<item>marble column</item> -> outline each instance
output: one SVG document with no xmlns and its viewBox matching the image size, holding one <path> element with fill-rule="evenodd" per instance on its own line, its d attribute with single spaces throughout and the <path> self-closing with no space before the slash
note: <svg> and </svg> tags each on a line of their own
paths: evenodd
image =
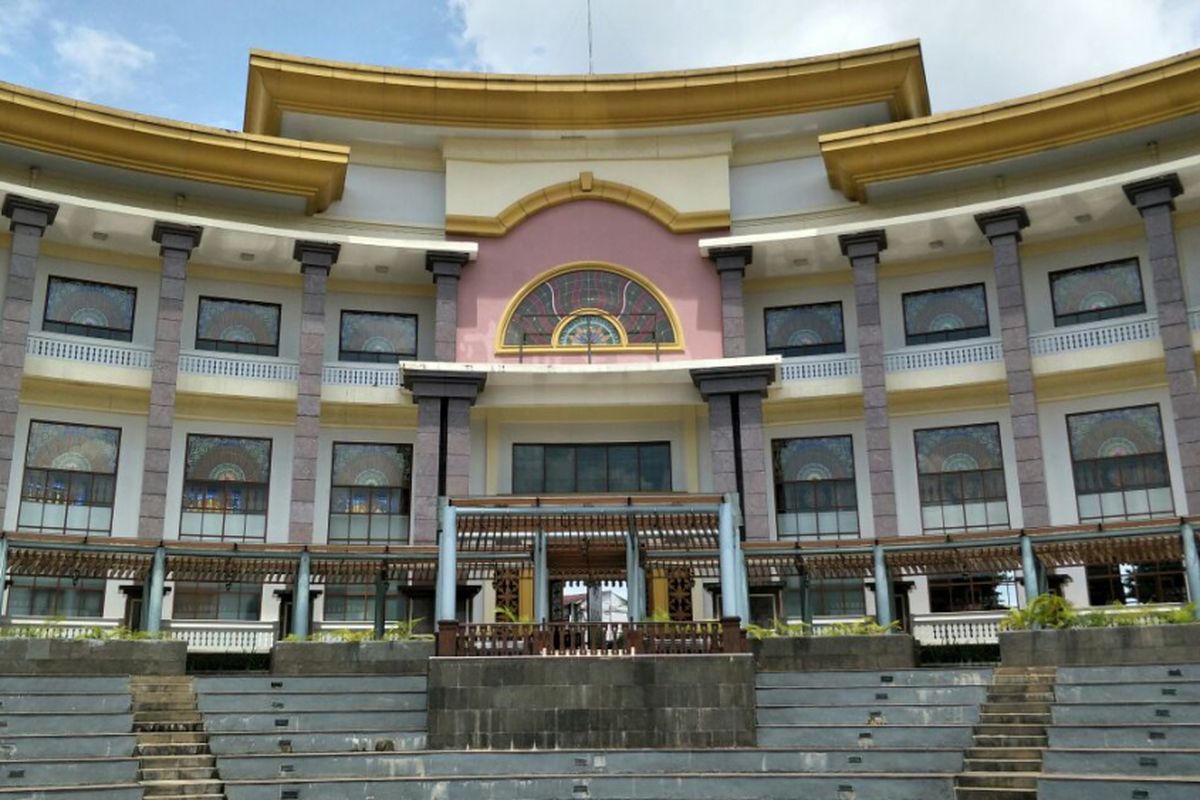
<svg viewBox="0 0 1200 800">
<path fill-rule="evenodd" d="M 426 268 L 432 275 L 436 290 L 435 321 L 435 361 L 452 362 L 457 360 L 458 290 L 462 269 L 469 257 L 464 253 L 457 253 L 429 251 L 426 255 Z"/>
<path fill-rule="evenodd" d="M 725 357 L 736 357 L 745 356 L 747 352 L 745 332 L 745 310 L 743 290 L 743 281 L 746 267 L 752 262 L 752 248 L 747 246 L 741 247 L 715 248 L 709 251 L 709 257 L 713 263 L 720 282 L 723 353 Z"/>
<path fill-rule="evenodd" d="M 316 466 L 319 448 L 322 375 L 324 362 L 325 314 L 326 287 L 329 274 L 339 255 L 341 245 L 315 241 L 296 241 L 293 257 L 299 262 L 303 280 L 296 422 L 294 435 L 289 527 L 289 542 L 308 543 L 312 541 L 316 485 Z"/>
<path fill-rule="evenodd" d="M 841 251 L 848 259 L 852 268 L 855 292 L 857 327 L 864 408 L 869 481 L 871 492 L 875 537 L 895 536 L 898 532 L 888 404 L 885 380 L 884 349 L 878 285 L 879 254 L 887 248 L 886 232 L 881 229 L 839 236 Z"/>
<path fill-rule="evenodd" d="M 165 535 L 165 505 L 173 431 L 183 306 L 187 268 L 192 252 L 199 245 L 203 230 L 199 227 L 157 222 L 152 231 L 152 240 L 159 244 L 162 261 L 155 329 L 154 352 L 138 525 L 139 538 L 162 539 Z"/>
<path fill-rule="evenodd" d="M 11 242 L 8 273 L 0 318 L 0 520 L 6 508 L 13 456 L 15 433 L 34 285 L 36 279 L 41 240 L 46 228 L 53 224 L 58 211 L 58 205 L 10 194 L 3 200 L 2 215 L 10 220 Z"/>
<path fill-rule="evenodd" d="M 1154 289 L 1160 335 L 1165 357 L 1167 377 L 1187 507 L 1179 513 L 1200 514 L 1200 395 L 1192 336 L 1188 322 L 1186 295 L 1180 266 L 1173 220 L 1174 198 L 1184 192 L 1178 175 L 1170 174 L 1128 184 L 1123 187 L 1126 195 L 1142 216 L 1146 235 L 1149 263 Z"/>
<path fill-rule="evenodd" d="M 1043 455 L 1029 344 L 1028 326 L 1019 249 L 1022 230 L 1030 225 L 1025 209 L 1014 207 L 981 214 L 975 218 L 980 230 L 991 244 L 1014 443 L 1014 452 L 1020 495 L 1018 499 L 1022 510 L 1023 526 L 1027 528 L 1045 527 L 1050 524 Z"/>
</svg>

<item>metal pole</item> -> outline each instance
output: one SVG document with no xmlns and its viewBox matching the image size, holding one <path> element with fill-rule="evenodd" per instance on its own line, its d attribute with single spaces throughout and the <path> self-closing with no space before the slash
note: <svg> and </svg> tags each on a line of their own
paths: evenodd
<svg viewBox="0 0 1200 800">
<path fill-rule="evenodd" d="M 628 621 L 633 622 L 640 621 L 639 608 L 639 596 L 640 591 L 639 580 L 639 552 L 637 539 L 634 532 L 630 531 L 627 536 L 626 543 L 626 602 Z"/>
<path fill-rule="evenodd" d="M 146 610 L 146 617 L 145 630 L 150 633 L 157 633 L 161 631 L 163 597 L 165 580 L 165 549 L 160 545 L 154 552 L 147 590 L 148 594 L 144 601 Z"/>
<path fill-rule="evenodd" d="M 303 639 L 307 637 L 309 633 L 311 566 L 311 553 L 306 549 L 301 552 L 294 586 L 293 603 L 292 633 L 295 637 Z"/>
<path fill-rule="evenodd" d="M 738 546 L 736 555 L 737 561 L 737 571 L 739 579 L 738 594 L 739 598 L 741 626 L 744 628 L 751 622 L 748 567 L 743 551 Z"/>
<path fill-rule="evenodd" d="M 533 555 L 534 559 L 534 621 L 538 623 L 548 622 L 550 614 L 550 580 L 547 557 L 546 544 L 546 536 L 542 531 L 535 535 Z"/>
<path fill-rule="evenodd" d="M 1031 539 L 1026 535 L 1021 535 L 1020 546 L 1024 586 L 1027 606 L 1040 594 L 1038 563 L 1034 553 Z"/>
<path fill-rule="evenodd" d="M 437 592 L 435 598 L 435 615 L 438 622 L 456 620 L 457 563 L 457 508 L 447 504 L 442 510 L 443 520 L 439 549 L 437 580 Z"/>
<path fill-rule="evenodd" d="M 727 495 L 720 506 L 718 531 L 719 537 L 719 560 L 721 599 L 721 617 L 739 617 L 737 589 L 738 573 L 736 555 L 736 534 L 733 523 L 733 514 L 731 497 Z"/>
<path fill-rule="evenodd" d="M 386 623 L 386 608 L 387 586 L 386 574 L 382 570 L 378 575 L 375 582 L 374 632 L 374 639 L 382 639 L 385 633 Z"/>
<path fill-rule="evenodd" d="M 894 619 L 890 579 L 887 570 L 884 549 L 881 545 L 873 546 L 875 590 L 876 616 L 878 624 L 885 627 L 891 625 Z"/>
<path fill-rule="evenodd" d="M 802 613 L 801 617 L 803 622 L 808 625 L 812 624 L 814 615 L 813 611 L 811 585 L 811 578 L 806 574 L 799 576 L 799 591 L 801 599 L 801 603 Z"/>
<path fill-rule="evenodd" d="M 0 617 L 2 617 L 4 611 L 5 589 L 7 581 L 7 567 L 8 541 L 7 537 L 0 536 Z"/>
<path fill-rule="evenodd" d="M 1181 527 L 1181 532 L 1183 543 L 1184 564 L 1187 580 L 1189 602 L 1195 604 L 1196 608 L 1194 615 L 1200 621 L 1200 556 L 1197 549 L 1195 533 L 1191 524 L 1184 522 Z"/>
<path fill-rule="evenodd" d="M 636 610 L 636 619 L 640 621 L 648 618 L 646 581 L 646 574 L 643 566 L 639 563 L 636 568 L 637 601 Z"/>
</svg>

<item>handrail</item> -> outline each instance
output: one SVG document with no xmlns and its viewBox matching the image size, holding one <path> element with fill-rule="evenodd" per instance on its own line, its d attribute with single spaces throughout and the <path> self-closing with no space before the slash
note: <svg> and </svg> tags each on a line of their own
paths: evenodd
<svg viewBox="0 0 1200 800">
<path fill-rule="evenodd" d="M 179 357 L 179 373 L 210 376 L 292 382 L 298 380 L 298 362 L 271 357 L 202 351 L 183 351 Z"/>
<path fill-rule="evenodd" d="M 1067 326 L 1050 331 L 1029 335 L 1030 353 L 1035 356 L 1046 355 L 1155 339 L 1159 336 L 1157 317 L 1149 314 L 1111 320 Z"/>
<path fill-rule="evenodd" d="M 832 379 L 858 377 L 862 371 L 858 353 L 840 353 L 829 355 L 790 357 L 783 359 L 780 365 L 780 375 L 782 381 Z"/>
<path fill-rule="evenodd" d="M 1000 338 L 988 338 L 910 347 L 884 354 L 885 371 L 894 372 L 951 367 L 994 362 L 1003 360 L 1002 344 Z"/>
<path fill-rule="evenodd" d="M 60 359 L 121 368 L 151 369 L 153 365 L 153 349 L 131 344 L 66 335 L 29 332 L 26 343 L 26 354 L 33 356 Z"/>
<path fill-rule="evenodd" d="M 481 623 L 457 625 L 453 632 L 453 652 L 443 652 L 439 646 L 439 655 L 498 657 L 540 655 L 670 655 L 742 652 L 745 643 L 739 630 L 735 639 L 726 639 L 725 623 L 713 621 L 691 621 L 687 622 L 563 622 L 533 623 Z M 729 643 L 736 640 L 738 644 L 731 648 Z"/>
</svg>

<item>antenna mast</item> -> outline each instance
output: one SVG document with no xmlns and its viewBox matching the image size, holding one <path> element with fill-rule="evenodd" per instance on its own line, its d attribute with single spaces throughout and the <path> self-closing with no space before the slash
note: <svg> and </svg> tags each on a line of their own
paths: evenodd
<svg viewBox="0 0 1200 800">
<path fill-rule="evenodd" d="M 588 74 L 593 74 L 594 70 L 593 59 L 593 40 L 592 17 L 592 4 L 591 0 L 586 0 L 587 18 L 588 65 Z"/>
</svg>

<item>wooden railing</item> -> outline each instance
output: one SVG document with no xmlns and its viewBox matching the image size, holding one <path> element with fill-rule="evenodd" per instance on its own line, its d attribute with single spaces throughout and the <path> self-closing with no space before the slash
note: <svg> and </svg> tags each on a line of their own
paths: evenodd
<svg viewBox="0 0 1200 800">
<path fill-rule="evenodd" d="M 460 624 L 450 621 L 440 622 L 437 651 L 439 656 L 486 656 L 583 655 L 662 655 L 736 653 L 745 651 L 745 640 L 737 618 L 704 622 L 581 622 Z"/>
</svg>

